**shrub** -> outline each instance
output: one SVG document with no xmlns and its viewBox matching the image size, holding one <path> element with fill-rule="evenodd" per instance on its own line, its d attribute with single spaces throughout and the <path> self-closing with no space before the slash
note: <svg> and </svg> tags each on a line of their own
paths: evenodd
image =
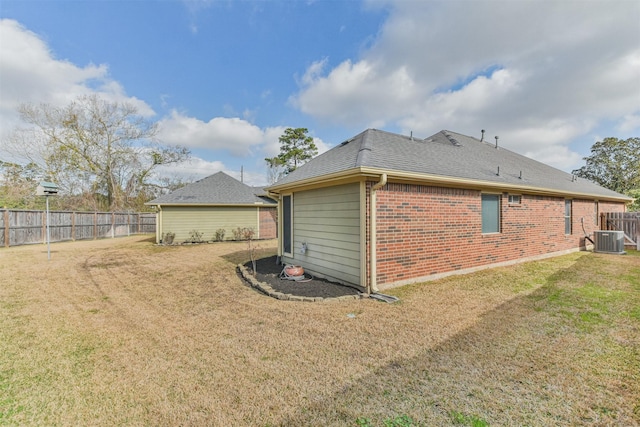
<svg viewBox="0 0 640 427">
<path fill-rule="evenodd" d="M 237 227 L 237 228 L 232 230 L 233 238 L 233 240 L 237 241 L 241 240 L 242 234 L 242 229 L 241 227 Z"/>
<path fill-rule="evenodd" d="M 175 237 L 175 233 L 171 232 L 166 232 L 168 233 L 163 233 L 161 237 L 161 243 L 164 244 L 169 245 L 173 244 L 174 239 Z"/>
<path fill-rule="evenodd" d="M 192 243 L 200 243 L 204 240 L 202 240 L 203 233 L 196 230 L 191 230 L 189 233 L 189 237 L 190 238 L 185 241 Z"/>
<path fill-rule="evenodd" d="M 220 228 L 215 231 L 215 235 L 214 240 L 218 242 L 223 241 L 226 232 L 224 228 Z"/>
<path fill-rule="evenodd" d="M 254 237 L 255 233 L 253 229 L 254 228 L 246 228 L 242 229 L 242 235 L 241 233 L 242 240 L 252 240 Z"/>
<path fill-rule="evenodd" d="M 244 228 L 240 227 L 235 228 L 237 229 L 232 230 L 233 238 L 233 240 L 239 241 L 244 240 L 250 240 L 254 238 L 255 234 L 255 232 L 253 228 L 249 227 Z"/>
</svg>

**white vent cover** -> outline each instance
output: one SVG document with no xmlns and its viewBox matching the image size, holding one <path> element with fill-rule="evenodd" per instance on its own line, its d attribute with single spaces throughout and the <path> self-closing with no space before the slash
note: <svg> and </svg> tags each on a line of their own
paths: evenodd
<svg viewBox="0 0 640 427">
<path fill-rule="evenodd" d="M 605 231 L 594 231 L 595 243 L 595 252 L 603 253 L 624 254 L 624 231 L 612 231 L 609 230 Z"/>
</svg>

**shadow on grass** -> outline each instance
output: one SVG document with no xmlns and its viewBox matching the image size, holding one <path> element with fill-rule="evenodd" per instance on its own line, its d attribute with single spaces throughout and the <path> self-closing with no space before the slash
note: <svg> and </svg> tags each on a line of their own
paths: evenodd
<svg viewBox="0 0 640 427">
<path fill-rule="evenodd" d="M 235 242 L 232 244 L 238 245 L 239 250 L 226 254 L 221 256 L 221 258 L 235 265 L 240 264 L 244 264 L 250 261 L 250 253 L 247 246 L 247 242 Z M 276 254 L 277 250 L 274 248 L 259 248 L 255 250 L 255 258 L 258 259 L 270 257 Z"/>
<path fill-rule="evenodd" d="M 415 425 L 573 425 L 595 424 L 636 425 L 640 423 L 639 378 L 634 366 L 640 366 L 640 346 L 637 340 L 629 342 L 612 342 L 611 336 L 620 333 L 625 327 L 619 317 L 613 314 L 607 323 L 587 332 L 563 312 L 581 302 L 572 291 L 575 281 L 583 277 L 597 278 L 600 262 L 608 262 L 585 255 L 569 267 L 539 278 L 539 287 L 529 294 L 521 294 L 481 316 L 474 325 L 431 348 L 426 348 L 415 357 L 399 358 L 371 371 L 368 375 L 349 381 L 337 392 L 317 398 L 309 398 L 310 403 L 282 421 L 279 425 L 360 425 L 381 426 L 406 415 Z M 609 305 L 605 312 L 615 313 L 622 300 L 615 298 L 598 302 Z M 625 294 L 626 303 L 640 304 L 640 296 L 636 293 L 620 291 Z M 606 278 L 600 278 L 593 286 L 606 287 Z M 636 332 L 640 324 L 637 320 L 634 324 Z"/>
<path fill-rule="evenodd" d="M 147 243 L 155 244 L 156 242 L 156 237 L 154 234 L 150 234 L 147 238 L 144 238 L 140 240 L 140 242 Z M 142 234 L 141 236 L 143 236 Z"/>
</svg>

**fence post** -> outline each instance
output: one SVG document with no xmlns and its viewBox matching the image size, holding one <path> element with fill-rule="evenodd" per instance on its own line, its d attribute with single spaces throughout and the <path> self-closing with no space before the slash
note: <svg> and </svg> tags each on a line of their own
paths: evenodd
<svg viewBox="0 0 640 427">
<path fill-rule="evenodd" d="M 71 240 L 73 241 L 77 240 L 75 238 L 75 228 L 76 216 L 76 212 L 72 212 L 71 215 L 71 222 L 72 220 L 71 229 Z"/>
<path fill-rule="evenodd" d="M 116 227 L 115 220 L 115 214 L 113 211 L 111 217 L 111 232 L 112 238 L 115 238 L 115 225 Z"/>
<path fill-rule="evenodd" d="M 599 224 L 599 230 L 605 230 L 604 226 L 603 228 L 605 215 L 604 213 L 600 213 Z"/>
<path fill-rule="evenodd" d="M 4 215 L 4 243 L 5 247 L 9 247 L 10 243 L 10 239 L 9 214 L 9 210 L 5 208 Z"/>
<path fill-rule="evenodd" d="M 636 243 L 636 248 L 639 252 L 640 250 L 640 213 L 637 217 L 636 222 L 636 237 L 635 235 Z"/>
<path fill-rule="evenodd" d="M 98 221 L 97 211 L 95 212 L 94 213 L 94 230 L 93 234 L 94 240 L 98 238 L 98 234 L 97 230 L 98 224 L 97 225 Z"/>
</svg>

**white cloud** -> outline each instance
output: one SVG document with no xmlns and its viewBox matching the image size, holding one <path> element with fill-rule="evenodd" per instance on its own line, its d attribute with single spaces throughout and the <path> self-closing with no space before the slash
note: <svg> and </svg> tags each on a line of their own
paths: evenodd
<svg viewBox="0 0 640 427">
<path fill-rule="evenodd" d="M 284 132 L 286 126 L 268 127 L 263 129 L 244 119 L 216 117 L 207 122 L 185 115 L 174 110 L 170 115 L 159 122 L 159 137 L 163 142 L 182 145 L 187 147 L 211 150 L 224 150 L 237 157 L 244 157 L 254 154 L 258 154 L 270 157 L 277 155 L 279 151 L 279 138 Z"/>
<path fill-rule="evenodd" d="M 579 162 L 581 157 L 567 148 L 572 140 L 583 139 L 600 124 L 611 121 L 621 130 L 631 132 L 640 130 L 640 50 L 637 18 L 640 14 L 640 3 L 621 0 L 582 2 L 541 2 L 537 1 L 491 2 L 434 1 L 424 2 L 387 1 L 389 16 L 373 45 L 358 58 L 347 60 L 329 70 L 325 58 L 311 65 L 300 82 L 300 90 L 291 100 L 301 111 L 323 120 L 357 128 L 387 126 L 406 132 L 413 131 L 427 136 L 444 128 L 477 136 L 483 128 L 499 134 L 512 144 L 509 148 L 528 153 L 555 164 Z"/>
<path fill-rule="evenodd" d="M 264 173 L 257 173 L 246 170 L 242 173 L 238 170 L 231 169 L 221 161 L 208 161 L 194 155 L 189 161 L 179 164 L 169 165 L 160 167 L 156 172 L 156 176 L 179 178 L 187 182 L 194 182 L 221 171 L 233 177 L 238 180 L 241 180 L 248 185 L 255 186 L 266 185 L 266 178 Z"/>
<path fill-rule="evenodd" d="M 316 146 L 318 149 L 318 155 L 323 153 L 327 151 L 332 147 L 325 143 L 322 139 L 315 137 L 313 137 L 314 142 Z"/>
<path fill-rule="evenodd" d="M 254 155 L 262 162 L 262 158 L 276 156 L 280 150 L 279 138 L 284 132 L 287 126 L 280 126 L 261 128 L 244 119 L 215 117 L 207 122 L 188 116 L 174 110 L 170 115 L 159 122 L 159 139 L 166 143 L 182 145 L 194 149 L 204 149 L 213 151 L 220 150 L 225 151 L 239 158 Z M 321 154 L 329 148 L 322 139 L 314 137 L 314 140 Z"/>
<path fill-rule="evenodd" d="M 625 133 L 630 133 L 634 130 L 640 129 L 640 113 L 636 114 L 629 114 L 624 116 L 623 119 L 619 125 L 618 128 L 619 131 Z"/>
<path fill-rule="evenodd" d="M 213 174 L 217 172 L 226 170 L 226 166 L 221 161 L 208 161 L 198 157 L 194 156 L 187 161 L 179 164 L 163 165 L 156 170 L 156 175 L 161 176 L 169 176 L 178 177 L 188 181 L 195 181 Z"/>
<path fill-rule="evenodd" d="M 257 173 L 252 171 L 247 168 L 243 171 L 232 169 L 227 165 L 220 161 L 209 161 L 193 155 L 186 163 L 167 165 L 156 169 L 156 176 L 180 178 L 188 182 L 193 182 L 201 179 L 221 171 L 238 180 L 242 180 L 246 184 L 252 186 L 260 186 L 267 185 L 266 174 L 261 172 Z"/>
<path fill-rule="evenodd" d="M 250 155 L 253 147 L 260 146 L 263 142 L 263 131 L 258 127 L 245 120 L 238 118 L 227 118 L 217 117 L 205 122 L 195 118 L 186 116 L 174 110 L 170 115 L 159 122 L 159 137 L 163 142 L 182 145 L 192 148 L 202 148 L 210 150 L 225 150 L 238 157 Z"/>
<path fill-rule="evenodd" d="M 279 126 L 266 129 L 264 133 L 264 138 L 265 144 L 263 148 L 264 157 L 273 157 L 279 154 L 280 148 L 279 137 L 284 134 L 286 127 L 284 126 Z"/>
<path fill-rule="evenodd" d="M 15 20 L 3 19 L 0 22 L 0 38 L 2 45 L 0 52 L 0 126 L 0 138 L 4 138 L 19 122 L 17 108 L 24 103 L 49 103 L 55 105 L 65 105 L 80 95 L 97 94 L 110 101 L 125 101 L 134 105 L 142 115 L 151 116 L 155 113 L 144 101 L 127 95 L 123 87 L 109 76 L 108 67 L 103 64 L 99 65 L 91 64 L 81 67 L 67 61 L 56 58 L 42 38 L 28 30 Z"/>
<path fill-rule="evenodd" d="M 307 71 L 303 80 L 306 84 L 306 89 L 291 101 L 304 112 L 322 118 L 328 118 L 343 123 L 352 123 L 363 119 L 369 122 L 377 122 L 379 127 L 389 120 L 395 119 L 409 112 L 414 99 L 415 83 L 406 67 L 402 66 L 384 75 L 380 75 L 378 70 L 374 64 L 364 60 L 354 63 L 347 60 L 331 71 L 325 78 L 318 75 L 318 70 Z"/>
<path fill-rule="evenodd" d="M 304 74 L 301 81 L 303 84 L 308 85 L 313 84 L 322 74 L 328 62 L 328 58 L 323 58 L 322 60 L 316 61 L 311 64 L 307 69 Z"/>
</svg>

